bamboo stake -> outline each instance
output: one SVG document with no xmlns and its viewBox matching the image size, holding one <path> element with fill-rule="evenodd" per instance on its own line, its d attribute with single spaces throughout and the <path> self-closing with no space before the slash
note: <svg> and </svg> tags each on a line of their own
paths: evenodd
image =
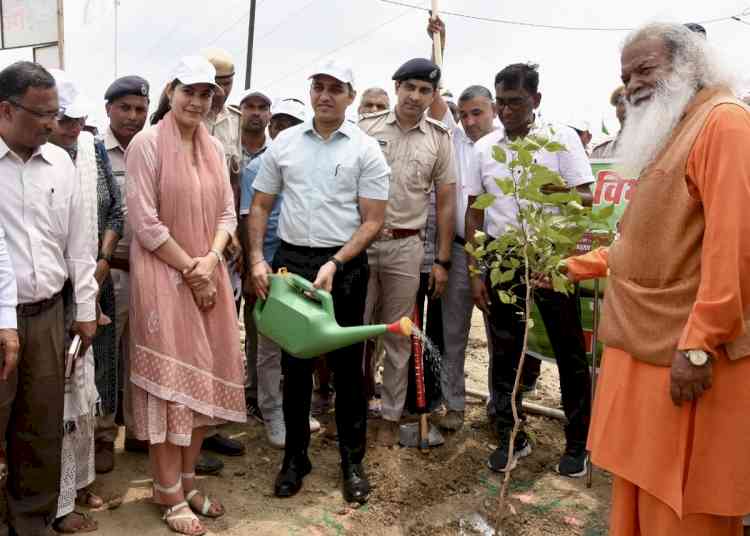
<svg viewBox="0 0 750 536">
<path fill-rule="evenodd" d="M 594 298 L 592 330 L 592 351 L 591 374 L 591 400 L 593 405 L 596 386 L 597 375 L 598 333 L 599 307 L 599 296 L 600 292 L 599 285 L 599 279 L 594 279 Z M 592 488 L 593 469 L 589 455 L 586 478 L 586 488 Z"/>
<path fill-rule="evenodd" d="M 435 62 L 438 66 L 442 68 L 443 61 L 442 48 L 442 40 L 441 36 L 439 32 L 433 32 L 433 54 Z M 432 6 L 431 17 L 433 21 L 438 18 L 439 12 L 439 0 L 432 0 Z"/>
</svg>

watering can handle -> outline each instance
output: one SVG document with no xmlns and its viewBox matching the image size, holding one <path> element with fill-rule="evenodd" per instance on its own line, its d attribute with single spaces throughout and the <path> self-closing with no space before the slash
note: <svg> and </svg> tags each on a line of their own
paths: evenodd
<svg viewBox="0 0 750 536">
<path fill-rule="evenodd" d="M 315 288 L 310 281 L 296 274 L 289 274 L 286 276 L 290 279 L 290 283 L 302 290 L 311 294 L 322 303 L 321 304 L 325 311 L 335 318 L 335 313 L 333 303 L 332 295 L 328 292 L 324 290 Z"/>
</svg>

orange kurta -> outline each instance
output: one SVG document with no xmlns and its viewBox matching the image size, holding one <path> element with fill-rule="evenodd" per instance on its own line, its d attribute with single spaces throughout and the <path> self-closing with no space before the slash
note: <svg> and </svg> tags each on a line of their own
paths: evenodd
<svg viewBox="0 0 750 536">
<path fill-rule="evenodd" d="M 690 154 L 687 167 L 688 191 L 702 202 L 705 219 L 705 231 L 701 253 L 701 281 L 697 297 L 679 343 L 678 349 L 704 349 L 715 356 L 713 387 L 695 402 L 676 408 L 670 398 L 670 368 L 644 363 L 615 348 L 605 348 L 601 375 L 594 403 L 589 438 L 592 462 L 638 487 L 669 507 L 680 519 L 695 513 L 734 517 L 750 512 L 750 428 L 746 425 L 750 411 L 750 358 L 729 361 L 723 346 L 747 331 L 746 323 L 750 318 L 750 115 L 734 105 L 720 105 L 712 111 Z M 597 250 L 589 254 L 568 260 L 569 273 L 576 279 L 604 277 L 607 271 L 607 250 Z"/>
</svg>

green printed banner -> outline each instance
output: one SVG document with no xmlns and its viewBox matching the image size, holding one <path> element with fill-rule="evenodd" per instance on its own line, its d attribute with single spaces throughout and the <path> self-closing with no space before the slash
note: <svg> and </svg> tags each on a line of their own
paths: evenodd
<svg viewBox="0 0 750 536">
<path fill-rule="evenodd" d="M 627 179 L 620 175 L 615 169 L 613 160 L 601 160 L 591 161 L 595 182 L 591 185 L 593 196 L 593 211 L 612 205 L 616 207 L 609 221 L 611 234 L 607 236 L 595 236 L 591 234 L 587 234 L 576 247 L 579 254 L 586 253 L 597 247 L 608 244 L 609 240 L 617 233 L 619 221 L 635 190 L 637 179 Z M 593 281 L 585 281 L 580 284 L 580 311 L 582 324 L 588 352 L 590 354 L 593 322 Z M 548 357 L 553 357 L 554 353 L 548 338 L 539 310 L 535 307 L 532 314 L 534 326 L 529 335 L 529 350 Z M 606 280 L 600 280 L 600 294 L 603 298 Z"/>
</svg>

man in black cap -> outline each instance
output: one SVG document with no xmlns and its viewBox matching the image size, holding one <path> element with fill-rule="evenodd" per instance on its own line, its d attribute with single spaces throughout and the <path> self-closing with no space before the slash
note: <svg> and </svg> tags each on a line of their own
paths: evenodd
<svg viewBox="0 0 750 536">
<path fill-rule="evenodd" d="M 109 118 L 109 125 L 104 134 L 104 142 L 111 164 L 113 174 L 120 188 L 124 200 L 126 195 L 125 165 L 124 154 L 131 140 L 145 125 L 149 104 L 149 83 L 139 76 L 126 76 L 117 79 L 109 86 L 104 95 L 106 112 Z M 147 445 L 135 439 L 130 432 L 132 417 L 129 406 L 128 326 L 129 304 L 129 247 L 132 234 L 125 218 L 124 234 L 110 258 L 102 258 L 98 262 L 107 262 L 110 268 L 115 290 L 116 324 L 116 347 L 120 357 L 120 397 L 126 428 L 126 437 L 125 448 L 130 451 L 147 451 Z M 114 443 L 118 431 L 114 414 L 99 417 L 95 434 L 96 449 L 95 462 L 97 472 L 108 472 L 114 468 Z M 127 206 L 123 202 L 123 213 L 127 214 Z"/>
<path fill-rule="evenodd" d="M 423 241 L 431 195 L 434 189 L 436 196 L 438 243 L 429 279 L 429 290 L 435 298 L 441 296 L 447 284 L 455 222 L 455 187 L 456 175 L 452 144 L 448 129 L 441 123 L 426 116 L 425 112 L 435 97 L 440 77 L 440 68 L 428 59 L 415 58 L 402 65 L 394 75 L 397 103 L 394 110 L 370 115 L 360 121 L 360 127 L 367 133 L 377 139 L 392 170 L 391 184 L 384 228 L 368 250 L 370 273 L 365 317 L 370 322 L 391 322 L 412 314 L 420 281 L 420 268 L 424 253 Z M 377 435 L 378 443 L 392 447 L 398 440 L 400 419 L 406 398 L 410 344 L 408 338 L 388 334 L 383 337 L 386 353 L 382 395 L 382 420 Z"/>
</svg>

